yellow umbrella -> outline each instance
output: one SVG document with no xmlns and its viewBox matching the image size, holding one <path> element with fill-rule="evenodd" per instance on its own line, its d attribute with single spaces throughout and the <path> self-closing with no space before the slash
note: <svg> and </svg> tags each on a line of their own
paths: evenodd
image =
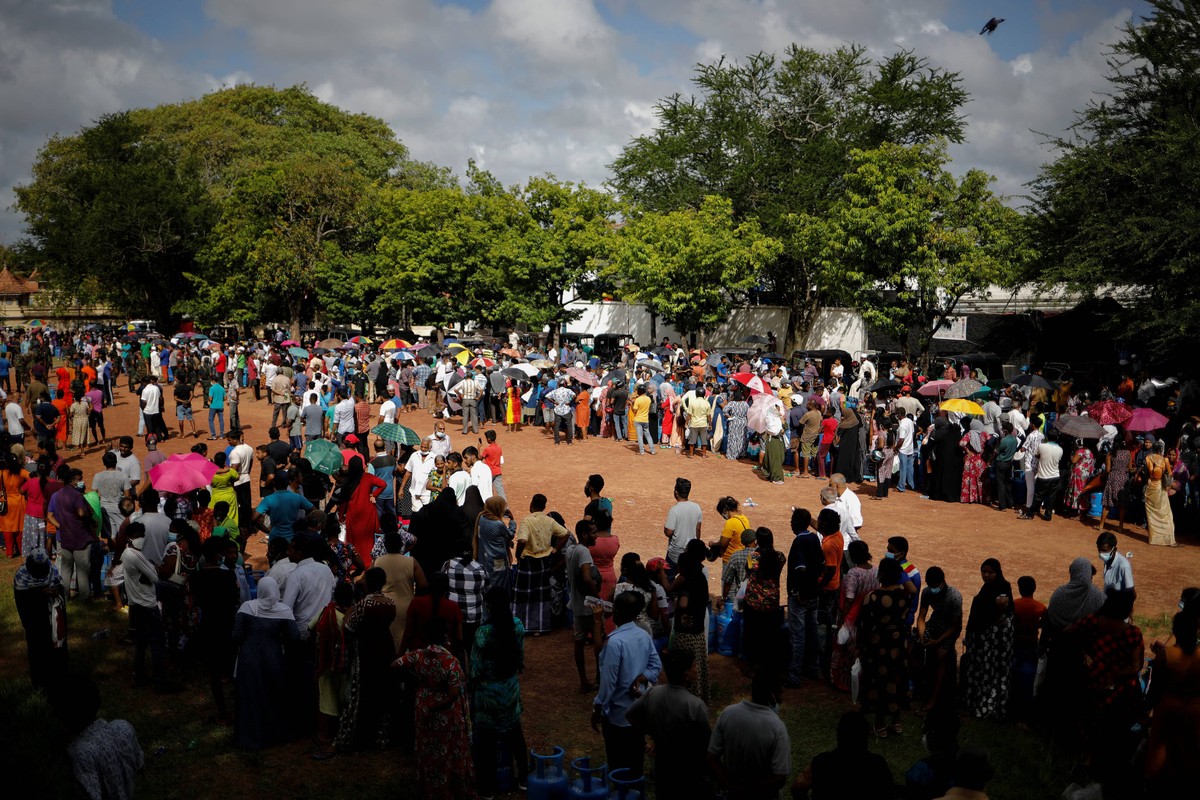
<svg viewBox="0 0 1200 800">
<path fill-rule="evenodd" d="M 957 398 L 944 401 L 940 404 L 939 409 L 951 412 L 958 412 L 970 415 L 984 415 L 984 410 L 977 403 L 964 399 Z"/>
<path fill-rule="evenodd" d="M 452 351 L 454 358 L 461 364 L 466 364 L 471 359 L 472 355 L 471 351 L 464 347 L 460 350 L 456 351 Z"/>
</svg>

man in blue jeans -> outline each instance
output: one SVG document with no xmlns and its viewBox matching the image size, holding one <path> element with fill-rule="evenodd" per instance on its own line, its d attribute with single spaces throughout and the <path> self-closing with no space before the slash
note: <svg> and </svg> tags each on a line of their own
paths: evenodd
<svg viewBox="0 0 1200 800">
<path fill-rule="evenodd" d="M 811 513 L 805 509 L 794 509 L 791 518 L 791 527 L 794 537 L 789 551 L 787 567 L 788 619 L 792 650 L 786 685 L 793 687 L 801 685 L 803 678 L 819 678 L 820 643 L 818 639 L 817 618 L 820 579 L 825 567 L 825 559 L 819 538 L 810 528 L 812 521 Z"/>
<path fill-rule="evenodd" d="M 916 459 L 915 442 L 915 423 L 903 408 L 897 408 L 896 413 L 898 420 L 896 448 L 900 459 L 900 470 L 897 487 L 900 492 L 905 492 L 907 488 L 916 488 L 914 481 L 914 464 Z"/>
</svg>

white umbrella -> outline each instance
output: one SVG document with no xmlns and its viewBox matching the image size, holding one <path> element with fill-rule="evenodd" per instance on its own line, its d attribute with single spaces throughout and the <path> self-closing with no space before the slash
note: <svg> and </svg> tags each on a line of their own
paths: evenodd
<svg viewBox="0 0 1200 800">
<path fill-rule="evenodd" d="M 766 418 L 768 413 L 779 413 L 783 407 L 778 397 L 768 394 L 758 394 L 753 396 L 747 416 L 747 426 L 752 430 L 761 434 L 766 432 Z"/>
<path fill-rule="evenodd" d="M 540 370 L 536 367 L 527 363 L 515 363 L 508 369 L 515 369 L 520 371 L 528 377 L 534 377 L 538 375 Z"/>
</svg>

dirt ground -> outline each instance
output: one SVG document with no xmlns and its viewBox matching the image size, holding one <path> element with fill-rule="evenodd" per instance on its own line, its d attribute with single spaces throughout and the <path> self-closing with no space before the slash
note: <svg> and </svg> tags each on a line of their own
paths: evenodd
<svg viewBox="0 0 1200 800">
<path fill-rule="evenodd" d="M 589 473 L 602 473 L 614 505 L 614 532 L 621 541 L 621 553 L 637 551 L 644 560 L 665 554 L 663 522 L 671 504 L 674 479 L 680 475 L 693 481 L 692 498 L 704 508 L 703 537 L 710 542 L 718 537 L 721 521 L 714 508 L 719 497 L 752 498 L 757 506 L 745 510 L 753 525 L 770 527 L 785 547 L 792 507 L 819 509 L 818 493 L 823 483 L 815 479 L 790 478 L 780 487 L 757 478 L 750 465 L 712 456 L 687 459 L 668 449 L 640 457 L 634 444 L 595 439 L 557 446 L 542 429 L 527 428 L 513 435 L 498 426 L 499 442 L 505 453 L 505 487 L 518 521 L 535 493 L 544 493 L 572 526 L 586 503 L 582 488 Z M 911 492 L 872 502 L 873 484 L 860 488 L 865 522 L 862 535 L 877 558 L 884 552 L 887 536 L 901 534 L 910 539 L 912 560 L 921 570 L 939 564 L 968 601 L 980 585 L 978 566 L 987 556 L 999 558 L 1010 581 L 1028 573 L 1038 578 L 1038 598 L 1046 602 L 1052 590 L 1067 579 L 1068 563 L 1080 555 L 1099 563 L 1094 546 L 1096 530 L 1075 520 L 1027 521 L 980 506 L 932 503 Z M 527 667 L 522 683 L 529 746 L 564 744 L 572 755 L 603 752 L 602 740 L 586 726 L 591 698 L 578 695 L 569 633 L 561 631 L 527 640 Z M 1150 548 L 1141 529 L 1132 527 L 1119 537 L 1122 552 L 1131 552 L 1139 594 L 1137 614 L 1158 615 L 1173 610 L 1181 587 L 1200 582 L 1200 552 L 1195 538 L 1177 532 L 1182 548 Z M 245 761 L 235 762 L 257 774 L 243 786 L 299 789 L 326 766 L 295 757 L 306 749 L 300 743 L 266 753 L 250 769 Z M 731 659 L 712 657 L 713 714 L 746 688 Z M 118 392 L 118 405 L 105 411 L 109 436 L 136 432 L 136 401 L 123 386 Z M 248 444 L 266 443 L 271 407 L 252 400 L 241 402 L 240 412 Z M 63 454 L 84 469 L 87 481 L 100 467 L 100 447 L 83 454 Z M 406 782 L 411 776 L 409 759 L 368 762 Z M 426 436 L 433 428 L 428 412 L 403 413 L 399 421 Z M 185 452 L 197 441 L 207 441 L 203 433 L 199 440 L 174 436 L 160 447 L 167 453 Z M 448 427 L 455 450 L 477 442 L 477 435 L 462 436 L 454 419 Z M 23 652 L 0 660 L 0 675 L 23 670 Z M 260 535 L 249 548 L 251 555 L 261 559 L 266 549 Z M 87 648 L 120 648 L 116 640 L 80 643 Z M 115 612 L 104 610 L 118 631 L 125 625 Z M 168 400 L 167 422 L 174 427 L 174 400 Z M 139 439 L 134 452 L 144 457 L 146 447 Z M 719 591 L 719 570 L 713 570 L 713 589 Z M 202 428 L 206 414 L 197 408 L 197 423 Z M 123 662 L 129 655 L 112 652 L 109 656 Z M 211 746 L 218 752 L 225 747 L 215 740 Z"/>
</svg>

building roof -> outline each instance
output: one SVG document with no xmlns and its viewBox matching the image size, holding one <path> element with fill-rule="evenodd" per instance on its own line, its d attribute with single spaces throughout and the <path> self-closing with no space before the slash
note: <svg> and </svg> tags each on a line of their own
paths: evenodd
<svg viewBox="0 0 1200 800">
<path fill-rule="evenodd" d="M 20 277 L 14 274 L 5 266 L 0 271 L 0 296 L 7 296 L 31 294 L 39 291 L 38 285 Z"/>
</svg>

